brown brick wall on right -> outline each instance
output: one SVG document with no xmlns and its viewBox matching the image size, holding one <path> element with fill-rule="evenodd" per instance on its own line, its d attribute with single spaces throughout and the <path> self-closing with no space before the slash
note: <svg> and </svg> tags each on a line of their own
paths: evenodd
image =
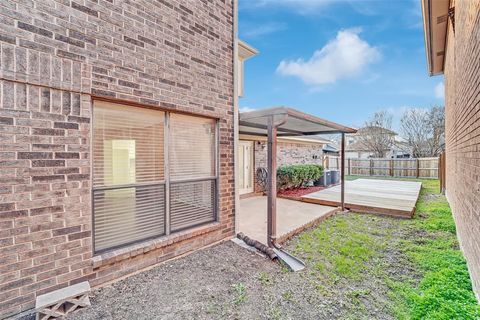
<svg viewBox="0 0 480 320">
<path fill-rule="evenodd" d="M 448 28 L 447 45 L 445 61 L 445 78 L 446 96 L 445 100 L 446 116 L 446 179 L 447 197 L 452 208 L 456 224 L 461 247 L 465 255 L 477 298 L 480 300 L 480 155 L 480 0 L 469 0 L 467 1 L 455 1 L 455 32 L 450 21 Z"/>
</svg>

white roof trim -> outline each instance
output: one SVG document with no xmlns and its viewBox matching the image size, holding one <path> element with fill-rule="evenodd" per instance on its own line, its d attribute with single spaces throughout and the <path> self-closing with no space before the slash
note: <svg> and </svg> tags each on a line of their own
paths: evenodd
<svg viewBox="0 0 480 320">
<path fill-rule="evenodd" d="M 249 45 L 243 41 L 239 39 L 238 40 L 238 54 L 240 59 L 245 60 L 246 60 L 258 54 L 259 52 L 258 50 Z"/>
</svg>

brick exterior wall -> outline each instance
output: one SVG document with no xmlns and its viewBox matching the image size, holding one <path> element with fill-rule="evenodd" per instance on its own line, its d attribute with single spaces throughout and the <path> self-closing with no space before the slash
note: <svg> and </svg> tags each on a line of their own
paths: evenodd
<svg viewBox="0 0 480 320">
<path fill-rule="evenodd" d="M 480 197 L 480 117 L 479 107 L 480 87 L 480 70 L 478 61 L 480 56 L 480 0 L 471 0 L 467 1 L 455 1 L 455 33 L 449 22 L 445 63 L 446 111 L 446 182 L 447 196 L 453 211 L 456 223 L 459 240 L 467 261 L 477 298 L 480 300 L 480 215 L 479 207 Z"/>
<path fill-rule="evenodd" d="M 1 0 L 0 5 L 0 242 L 0 318 L 32 308 L 37 295 L 86 280 L 95 286 L 122 277 L 175 256 L 232 236 L 234 232 L 233 117 L 233 0 L 190 1 L 186 0 L 141 0 L 129 1 L 107 0 L 35 0 L 25 1 Z M 199 114 L 220 119 L 220 189 L 219 222 L 98 256 L 92 254 L 91 161 L 90 151 L 92 102 L 97 97 L 168 110 Z"/>
<path fill-rule="evenodd" d="M 316 164 L 323 165 L 323 150 L 322 152 L 323 145 L 317 144 L 294 143 L 278 142 L 277 145 L 277 166 L 280 166 L 296 164 Z M 257 168 L 267 168 L 267 142 L 263 141 L 255 141 L 254 144 L 254 191 L 259 192 L 263 191 L 257 180 L 256 174 Z"/>
</svg>

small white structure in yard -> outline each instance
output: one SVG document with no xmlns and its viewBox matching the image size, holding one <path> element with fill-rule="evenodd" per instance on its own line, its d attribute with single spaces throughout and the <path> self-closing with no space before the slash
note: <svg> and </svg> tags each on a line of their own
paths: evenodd
<svg viewBox="0 0 480 320">
<path fill-rule="evenodd" d="M 59 318 L 63 318 L 71 312 L 80 308 L 90 306 L 89 294 L 91 290 L 88 280 L 80 283 L 38 296 L 36 300 L 36 320 L 45 320 Z"/>
</svg>

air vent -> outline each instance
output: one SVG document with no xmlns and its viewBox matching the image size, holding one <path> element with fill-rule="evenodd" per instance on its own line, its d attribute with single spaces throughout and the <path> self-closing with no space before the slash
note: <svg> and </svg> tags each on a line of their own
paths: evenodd
<svg viewBox="0 0 480 320">
<path fill-rule="evenodd" d="M 443 23 L 447 22 L 448 17 L 448 13 L 447 15 L 445 15 L 437 17 L 437 24 Z"/>
</svg>

